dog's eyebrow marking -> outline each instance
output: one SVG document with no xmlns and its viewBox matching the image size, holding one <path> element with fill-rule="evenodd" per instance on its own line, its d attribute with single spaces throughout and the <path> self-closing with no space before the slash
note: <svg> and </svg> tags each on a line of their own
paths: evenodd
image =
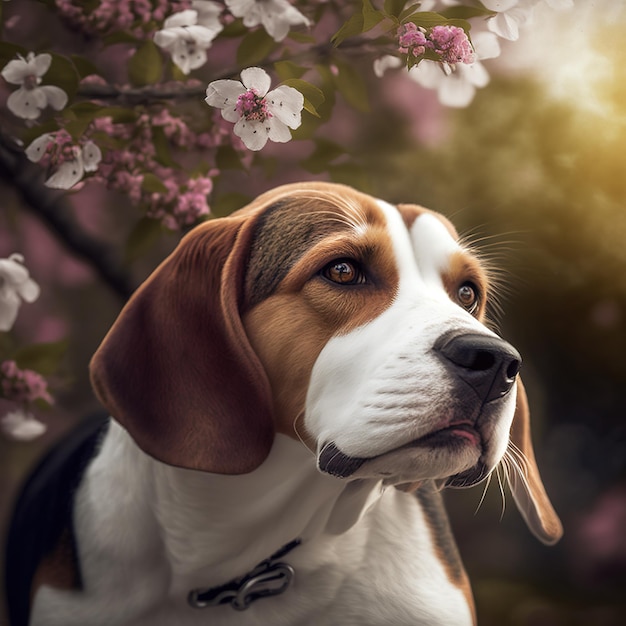
<svg viewBox="0 0 626 626">
<path fill-rule="evenodd" d="M 378 215 L 358 199 L 345 198 L 332 194 L 307 191 L 282 198 L 264 210 L 257 222 L 249 257 L 246 284 L 246 307 L 251 308 L 272 294 L 294 265 L 313 245 L 328 235 L 344 232 L 353 232 L 358 235 L 363 234 L 369 225 L 380 219 Z"/>
</svg>

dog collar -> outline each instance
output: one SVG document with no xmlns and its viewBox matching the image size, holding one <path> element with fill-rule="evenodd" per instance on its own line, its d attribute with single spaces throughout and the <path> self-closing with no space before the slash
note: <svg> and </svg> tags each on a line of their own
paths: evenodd
<svg viewBox="0 0 626 626">
<path fill-rule="evenodd" d="M 249 608 L 250 604 L 258 599 L 281 594 L 289 587 L 295 575 L 294 570 L 289 564 L 279 561 L 301 543 L 301 539 L 295 539 L 284 546 L 268 558 L 263 561 L 242 577 L 236 578 L 223 585 L 207 589 L 193 589 L 188 596 L 188 603 L 195 608 L 201 608 L 229 604 L 236 610 L 244 610 Z"/>
</svg>

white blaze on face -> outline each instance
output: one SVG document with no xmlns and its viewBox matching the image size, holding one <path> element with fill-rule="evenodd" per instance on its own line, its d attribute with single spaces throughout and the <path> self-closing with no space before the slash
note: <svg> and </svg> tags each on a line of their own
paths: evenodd
<svg viewBox="0 0 626 626">
<path fill-rule="evenodd" d="M 442 222 L 428 212 L 418 216 L 409 232 L 398 210 L 390 205 L 378 202 L 385 216 L 399 275 L 399 286 L 392 305 L 372 321 L 344 335 L 333 337 L 320 353 L 312 372 L 306 403 L 305 424 L 308 432 L 316 438 L 319 447 L 331 441 L 349 457 L 368 458 L 387 452 L 425 435 L 444 423 L 458 408 L 458 401 L 451 392 L 452 384 L 445 367 L 432 346 L 445 331 L 455 330 L 492 334 L 462 308 L 451 301 L 444 288 L 442 277 L 452 253 L 461 250 Z"/>
</svg>

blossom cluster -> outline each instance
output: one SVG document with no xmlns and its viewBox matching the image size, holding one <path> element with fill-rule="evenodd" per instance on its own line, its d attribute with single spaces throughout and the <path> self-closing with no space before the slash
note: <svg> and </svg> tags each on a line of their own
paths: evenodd
<svg viewBox="0 0 626 626">
<path fill-rule="evenodd" d="M 93 123 L 92 131 L 94 135 L 102 135 L 114 140 L 122 140 L 123 147 L 108 150 L 95 178 L 111 189 L 127 196 L 134 205 L 144 207 L 148 216 L 161 221 L 168 229 L 177 230 L 184 226 L 192 224 L 211 212 L 207 199 L 213 188 L 213 178 L 220 172 L 212 167 L 207 174 L 190 178 L 181 170 L 171 165 L 164 165 L 155 146 L 156 133 L 161 132 L 173 147 L 183 152 L 197 150 L 205 151 L 217 147 L 227 139 L 226 129 L 216 124 L 210 132 L 194 133 L 182 119 L 172 116 L 166 107 L 152 114 L 142 113 L 134 123 L 116 123 L 109 117 L 96 118 Z M 146 184 L 147 173 L 156 184 Z"/>
<path fill-rule="evenodd" d="M 137 38 L 150 37 L 154 29 L 150 26 L 155 22 L 162 22 L 168 13 L 189 9 L 192 0 L 130 0 L 123 2 L 116 0 L 102 0 L 95 5 L 77 0 L 55 0 L 56 9 L 61 18 L 73 28 L 91 36 L 100 36 L 114 32 L 127 31 Z"/>
<path fill-rule="evenodd" d="M 5 360 L 0 365 L 0 398 L 18 407 L 0 418 L 0 430 L 16 440 L 29 440 L 42 434 L 46 429 L 45 425 L 38 421 L 25 407 L 37 401 L 43 401 L 49 404 L 53 404 L 53 399 L 49 392 L 46 380 L 38 373 L 29 369 L 20 369 L 14 360 Z M 22 301 L 32 302 L 38 298 L 40 290 L 36 282 L 31 278 L 21 255 L 13 254 L 5 259 L 0 259 L 0 331 L 8 331 L 12 328 Z"/>
<path fill-rule="evenodd" d="M 411 22 L 401 25 L 398 31 L 398 53 L 410 56 L 408 77 L 424 88 L 435 90 L 441 103 L 451 107 L 464 107 L 470 104 L 477 90 L 486 86 L 491 78 L 482 62 L 501 55 L 500 39 L 514 41 L 519 38 L 521 27 L 531 25 L 535 7 L 543 2 L 555 9 L 563 10 L 573 7 L 573 0 L 482 0 L 486 14 L 469 18 L 468 22 L 471 26 L 471 43 L 463 30 L 457 27 L 444 25 L 436 26 L 429 31 Z M 381 78 L 388 70 L 402 67 L 403 61 L 396 54 L 382 56 L 374 61 L 374 73 Z M 423 0 L 420 4 L 420 11 L 443 12 L 452 5 L 459 4 L 453 0 Z"/>
<path fill-rule="evenodd" d="M 446 25 L 439 25 L 432 28 L 429 33 L 426 29 L 420 29 L 414 22 L 409 22 L 400 26 L 398 34 L 399 52 L 403 54 L 411 54 L 415 57 L 419 57 L 425 54 L 427 50 L 432 50 L 439 58 L 441 62 L 451 64 L 462 63 L 469 64 L 474 62 L 475 58 L 473 49 L 465 31 L 461 27 Z"/>
<path fill-rule="evenodd" d="M 5 66 L 0 74 L 8 83 L 19 85 L 18 89 L 11 93 L 7 100 L 7 107 L 15 115 L 24 119 L 33 120 L 38 118 L 43 110 L 49 106 L 58 111 L 62 110 L 66 105 L 68 100 L 67 94 L 60 88 L 54 85 L 41 85 L 42 78 L 49 70 L 52 60 L 51 55 L 47 53 L 36 55 L 31 51 L 26 58 L 20 55 Z"/>
<path fill-rule="evenodd" d="M 34 371 L 27 369 L 20 369 L 15 361 L 9 360 L 0 363 L 0 392 L 3 398 L 12 402 L 23 404 L 32 403 L 38 400 L 42 400 L 49 404 L 53 404 L 53 399 L 48 391 L 47 382 L 41 375 Z"/>
<path fill-rule="evenodd" d="M 52 172 L 45 182 L 46 186 L 59 189 L 69 189 L 75 186 L 83 177 L 86 172 L 95 172 L 102 158 L 101 150 L 96 144 L 85 136 L 76 143 L 66 130 L 62 129 L 53 133 L 45 133 L 37 138 L 26 148 L 25 152 L 30 161 L 38 163 L 49 168 Z"/>
</svg>

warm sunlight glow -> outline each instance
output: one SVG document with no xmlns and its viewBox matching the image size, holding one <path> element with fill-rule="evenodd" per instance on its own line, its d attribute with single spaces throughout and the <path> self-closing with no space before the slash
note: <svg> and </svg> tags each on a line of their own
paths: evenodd
<svg viewBox="0 0 626 626">
<path fill-rule="evenodd" d="M 581 113 L 594 116 L 622 124 L 626 123 L 626 102 L 617 94 L 616 85 L 626 81 L 626 49 L 623 36 L 623 28 L 626 24 L 626 4 L 612 0 L 576 1 L 574 8 L 564 11 L 554 11 L 543 5 L 537 7 L 533 23 L 524 30 L 520 40 L 510 47 L 514 59 L 508 58 L 512 70 L 517 63 L 519 68 L 532 72 L 544 84 L 548 95 L 571 106 Z"/>
</svg>

